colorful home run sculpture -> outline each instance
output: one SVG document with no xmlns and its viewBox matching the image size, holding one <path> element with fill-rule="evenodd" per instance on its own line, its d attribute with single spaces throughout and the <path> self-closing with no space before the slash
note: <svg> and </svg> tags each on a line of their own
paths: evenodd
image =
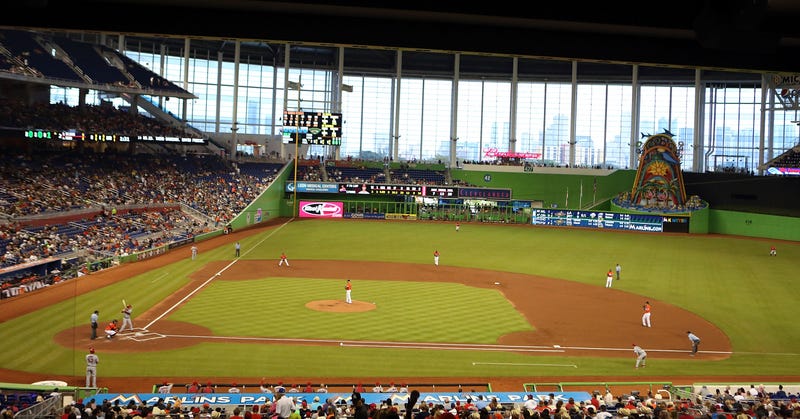
<svg viewBox="0 0 800 419">
<path fill-rule="evenodd" d="M 671 133 L 667 130 L 663 133 L 649 136 L 642 146 L 637 174 L 631 191 L 630 202 L 631 206 L 665 210 L 681 208 L 686 204 L 686 194 L 680 164 L 680 153 Z"/>
</svg>

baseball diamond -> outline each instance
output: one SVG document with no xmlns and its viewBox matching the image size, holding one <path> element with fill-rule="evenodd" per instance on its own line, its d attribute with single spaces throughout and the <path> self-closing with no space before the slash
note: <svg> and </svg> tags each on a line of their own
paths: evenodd
<svg viewBox="0 0 800 419">
<path fill-rule="evenodd" d="M 192 353 L 211 344 L 214 355 L 204 355 L 196 360 L 219 359 L 219 365 L 202 373 L 203 379 L 257 382 L 261 376 L 280 377 L 283 381 L 360 382 L 366 379 L 360 370 L 350 375 L 340 368 L 323 369 L 313 360 L 305 361 L 310 367 L 295 363 L 286 368 L 269 361 L 263 368 L 243 368 L 248 363 L 218 355 L 232 344 L 231 352 L 247 358 L 287 347 L 306 355 L 328 347 L 354 353 L 340 354 L 340 364 L 375 355 L 374 351 L 388 351 L 386 356 L 423 360 L 431 353 L 442 352 L 447 357 L 435 362 L 451 367 L 452 375 L 420 373 L 403 368 L 367 373 L 384 379 L 432 382 L 488 381 L 496 391 L 518 390 L 535 376 L 538 381 L 556 381 L 568 375 L 572 381 L 597 379 L 623 381 L 643 379 L 613 365 L 631 365 L 630 342 L 635 341 L 649 352 L 648 379 L 690 381 L 717 380 L 713 365 L 738 358 L 725 332 L 699 315 L 668 301 L 647 297 L 659 310 L 658 328 L 641 328 L 640 321 L 642 295 L 618 287 L 605 291 L 588 271 L 586 283 L 525 273 L 464 266 L 430 264 L 427 250 L 411 261 L 344 260 L 297 257 L 292 270 L 281 269 L 271 257 L 257 258 L 245 252 L 232 263 L 230 257 L 230 244 L 240 240 L 250 252 L 272 252 L 270 242 L 290 240 L 288 235 L 305 236 L 307 228 L 318 229 L 322 223 L 336 230 L 380 229 L 391 235 L 407 228 L 435 230 L 448 227 L 448 223 L 336 221 L 278 219 L 257 227 L 199 242 L 201 267 L 186 271 L 186 281 L 159 297 L 146 299 L 155 289 L 125 294 L 141 308 L 134 321 L 141 329 L 100 345 L 105 363 L 98 373 L 99 385 L 118 391 L 148 391 L 166 375 L 172 383 L 197 381 L 200 367 L 166 365 L 137 372 L 120 367 L 128 360 L 137 364 L 152 355 L 159 360 L 170 359 L 167 353 Z M 433 301 L 442 300 L 457 287 L 464 287 L 494 305 L 507 306 L 523 320 L 516 332 L 505 333 L 491 341 L 470 339 L 469 330 L 481 333 L 481 315 L 487 307 L 476 306 L 452 324 L 438 324 L 434 319 L 407 325 L 403 319 L 418 318 L 402 312 L 402 306 L 376 291 L 387 288 L 401 299 L 424 297 L 402 291 L 424 286 L 446 287 Z M 3 302 L 0 319 L 4 322 L 77 298 L 84 305 L 85 299 L 114 289 L 130 279 L 176 269 L 176 263 L 188 263 L 180 250 L 138 262 L 125 264 Z M 271 327 L 260 331 L 246 326 L 247 318 L 235 320 L 246 325 L 225 327 L 218 321 L 182 320 L 193 304 L 203 304 L 204 293 L 217 292 L 221 286 L 253 290 L 256 284 L 283 286 L 300 280 L 307 288 L 295 309 L 290 290 L 279 291 L 285 312 L 269 313 Z M 69 372 L 71 367 L 62 363 L 58 373 L 32 370 L 19 362 L 4 362 L 1 372 L 6 381 L 30 382 L 57 378 L 70 383 L 82 380 L 82 371 Z M 202 318 L 231 319 L 227 314 L 237 302 L 259 316 L 269 294 L 255 295 L 236 294 L 230 302 L 217 302 Z M 58 329 L 51 338 L 68 353 L 90 346 L 90 335 L 83 324 Z M 358 319 L 346 316 L 378 315 L 399 306 L 392 331 L 374 330 L 364 332 L 345 330 Z M 337 317 L 332 335 L 314 332 L 314 324 L 296 324 L 286 332 L 277 325 L 301 318 L 299 309 Z M 571 234 L 575 232 L 528 226 L 473 226 L 470 233 L 483 228 L 517 235 L 522 230 L 532 235 Z M 703 349 L 692 359 L 702 372 L 675 368 L 690 359 L 685 333 L 688 324 L 703 340 Z M 443 343 L 429 338 L 417 340 L 409 330 L 452 328 L 465 331 L 461 337 Z M 351 305 L 341 298 L 341 277 L 358 280 L 360 292 Z M 654 236 L 643 233 L 594 232 L 600 235 L 617 235 L 627 240 L 654 240 Z M 763 379 L 754 368 L 753 375 L 734 373 L 725 376 L 745 381 Z M 313 298 L 328 281 L 332 284 L 330 299 Z M 448 315 L 433 302 L 423 317 Z M 636 263 L 628 262 L 629 284 L 635 283 Z M 771 379 L 798 380 L 790 375 L 769 374 Z M 601 359 L 612 366 L 608 369 L 591 367 Z M 547 362 L 524 361 L 532 356 L 546 357 Z M 458 369 L 449 362 L 464 360 Z M 317 357 L 331 357 L 327 352 L 317 352 Z"/>
</svg>

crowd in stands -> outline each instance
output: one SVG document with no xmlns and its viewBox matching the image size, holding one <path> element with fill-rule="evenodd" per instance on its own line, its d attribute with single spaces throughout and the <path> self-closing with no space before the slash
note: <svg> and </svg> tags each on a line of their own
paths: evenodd
<svg viewBox="0 0 800 419">
<path fill-rule="evenodd" d="M 796 395 L 788 394 L 782 389 L 771 393 L 764 391 L 763 386 L 711 392 L 705 386 L 700 392 L 682 397 L 662 397 L 661 393 L 640 395 L 636 393 L 614 396 L 608 387 L 603 395 L 597 391 L 587 400 L 559 397 L 552 393 L 546 396 L 529 394 L 521 400 L 511 403 L 500 403 L 496 397 L 478 392 L 459 392 L 458 397 L 441 396 L 436 400 L 422 399 L 412 406 L 396 401 L 390 396 L 380 402 L 367 405 L 361 395 L 365 393 L 409 393 L 406 385 L 385 387 L 378 383 L 372 389 L 353 385 L 352 396 L 345 399 L 326 395 L 328 389 L 324 385 L 314 386 L 310 384 L 285 387 L 280 383 L 274 386 L 261 383 L 259 392 L 268 395 L 263 404 L 228 406 L 213 405 L 209 403 L 186 405 L 181 400 L 165 396 L 152 403 L 130 401 L 124 404 L 117 400 L 112 403 L 102 398 L 102 393 L 87 401 L 79 399 L 54 414 L 66 418 L 220 418 L 243 419 L 276 418 L 283 403 L 291 415 L 285 419 L 398 419 L 402 417 L 417 419 L 694 419 L 763 419 L 800 417 L 800 403 Z M 0 418 L 10 417 L 21 408 L 54 395 L 28 395 L 24 405 L 6 402 L 0 408 Z M 204 385 L 194 382 L 186 392 L 205 393 L 216 392 L 216 386 L 209 382 Z M 237 393 L 242 390 L 233 382 L 227 393 Z"/>
<path fill-rule="evenodd" d="M 88 258 L 123 256 L 222 227 L 240 212 L 268 186 L 280 166 L 268 164 L 250 164 L 243 170 L 236 165 L 230 165 L 217 156 L 195 156 L 130 154 L 79 152 L 72 151 L 38 152 L 30 155 L 15 153 L 0 153 L 0 268 L 55 257 L 83 252 Z M 51 276 L 31 280 L 27 272 L 21 271 L 17 277 L 0 279 L 5 292 L 0 294 L 0 299 L 37 288 L 37 284 L 50 285 L 56 278 Z M 76 214 L 71 221 L 46 222 L 63 218 L 67 214 Z M 69 279 L 70 274 L 65 272 L 59 279 Z M 190 208 L 194 210 L 189 214 L 181 208 Z"/>
<path fill-rule="evenodd" d="M 0 126 L 9 128 L 36 129 L 56 131 L 73 130 L 89 133 L 113 134 L 128 136 L 154 136 L 191 137 L 192 135 L 179 128 L 173 127 L 157 119 L 140 114 L 135 114 L 109 105 L 93 105 L 71 106 L 61 103 L 52 104 L 46 103 L 27 104 L 20 100 L 0 98 Z"/>
<path fill-rule="evenodd" d="M 110 208 L 133 204 L 146 205 L 185 204 L 210 217 L 225 222 L 239 212 L 271 182 L 273 174 L 272 169 L 263 171 L 260 175 L 241 172 L 216 156 L 195 156 L 128 154 L 104 153 L 100 154 L 67 152 L 38 153 L 31 155 L 15 155 L 8 153 L 0 154 L 0 214 L 16 217 L 97 207 Z"/>
<path fill-rule="evenodd" d="M 800 145 L 797 145 L 780 156 L 773 161 L 770 165 L 771 167 L 790 168 L 800 168 Z"/>
</svg>

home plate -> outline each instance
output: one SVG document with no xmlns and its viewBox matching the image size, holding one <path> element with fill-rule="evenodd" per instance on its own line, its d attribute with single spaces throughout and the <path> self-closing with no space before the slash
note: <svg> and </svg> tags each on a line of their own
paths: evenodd
<svg viewBox="0 0 800 419">
<path fill-rule="evenodd" d="M 494 282 L 494 285 L 500 285 L 500 282 Z"/>
<path fill-rule="evenodd" d="M 553 345 L 554 348 L 561 348 L 561 346 L 556 344 L 557 345 Z"/>
</svg>

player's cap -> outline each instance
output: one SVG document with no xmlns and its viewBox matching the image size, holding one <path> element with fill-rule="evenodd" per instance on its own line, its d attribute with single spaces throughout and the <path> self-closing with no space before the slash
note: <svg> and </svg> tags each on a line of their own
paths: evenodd
<svg viewBox="0 0 800 419">
<path fill-rule="evenodd" d="M 93 354 L 95 353 L 95 349 L 92 347 L 93 348 L 89 348 L 89 352 Z"/>
<path fill-rule="evenodd" d="M 633 342 L 632 346 L 636 346 L 635 342 L 634 344 Z"/>
</svg>

